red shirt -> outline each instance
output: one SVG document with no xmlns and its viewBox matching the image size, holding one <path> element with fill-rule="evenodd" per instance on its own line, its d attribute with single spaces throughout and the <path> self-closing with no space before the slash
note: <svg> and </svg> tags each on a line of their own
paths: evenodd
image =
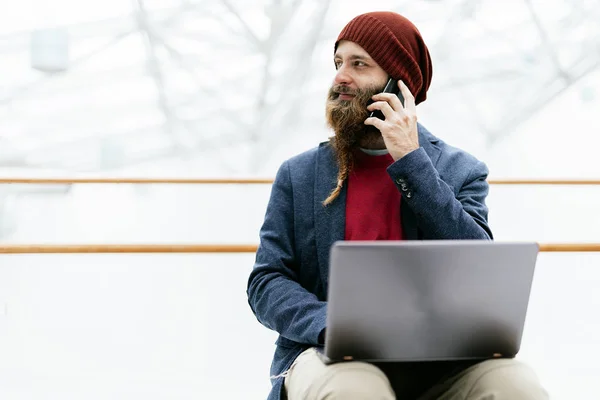
<svg viewBox="0 0 600 400">
<path fill-rule="evenodd" d="M 387 172 L 386 168 L 394 162 L 390 154 L 380 155 L 369 155 L 360 150 L 355 153 L 355 162 L 354 167 L 348 178 L 347 185 L 345 240 L 404 240 L 400 216 L 400 204 L 401 196 L 400 192 L 391 179 Z"/>
</svg>

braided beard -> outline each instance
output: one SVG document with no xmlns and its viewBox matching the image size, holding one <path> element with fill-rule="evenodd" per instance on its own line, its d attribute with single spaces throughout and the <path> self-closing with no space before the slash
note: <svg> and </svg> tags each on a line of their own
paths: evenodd
<svg viewBox="0 0 600 400">
<path fill-rule="evenodd" d="M 353 167 L 354 162 L 353 151 L 360 146 L 367 146 L 381 138 L 381 134 L 378 129 L 373 126 L 363 124 L 369 114 L 366 107 L 371 101 L 372 96 L 382 91 L 384 87 L 370 87 L 363 89 L 352 90 L 345 86 L 336 85 L 330 88 L 326 104 L 326 114 L 328 126 L 334 131 L 334 135 L 329 140 L 337 159 L 339 169 L 337 185 L 328 198 L 324 201 L 324 205 L 328 205 L 339 196 L 344 182 L 348 177 Z M 354 94 L 354 98 L 350 100 L 339 100 L 339 93 Z"/>
</svg>

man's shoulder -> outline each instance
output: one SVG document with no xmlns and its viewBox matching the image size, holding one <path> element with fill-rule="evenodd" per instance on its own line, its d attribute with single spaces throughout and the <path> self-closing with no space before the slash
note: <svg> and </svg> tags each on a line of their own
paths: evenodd
<svg viewBox="0 0 600 400">
<path fill-rule="evenodd" d="M 465 150 L 440 140 L 440 146 L 447 159 L 455 163 L 459 163 L 464 164 L 475 166 L 476 165 L 485 165 L 485 163 L 474 155 Z"/>
<path fill-rule="evenodd" d="M 450 144 L 434 135 L 420 124 L 419 131 L 423 137 L 427 138 L 429 142 L 440 150 L 442 156 L 440 161 L 445 160 L 446 162 L 454 165 L 459 164 L 472 167 L 479 165 L 485 168 L 485 163 L 477 158 L 476 156 L 461 148 Z"/>
<path fill-rule="evenodd" d="M 319 157 L 325 156 L 327 157 L 333 155 L 329 141 L 324 141 L 326 142 L 322 142 L 316 146 L 295 155 L 287 159 L 284 163 L 288 164 L 290 169 L 295 170 L 305 168 L 313 167 L 317 161 Z"/>
</svg>

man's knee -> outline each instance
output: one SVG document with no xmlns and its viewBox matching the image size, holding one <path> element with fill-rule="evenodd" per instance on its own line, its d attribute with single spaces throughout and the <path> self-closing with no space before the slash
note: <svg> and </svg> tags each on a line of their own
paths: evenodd
<svg viewBox="0 0 600 400">
<path fill-rule="evenodd" d="M 341 364 L 327 373 L 315 380 L 312 393 L 315 397 L 309 396 L 308 398 L 333 400 L 336 399 L 359 400 L 377 399 L 378 400 L 391 400 L 396 398 L 389 381 L 383 372 L 373 365 L 364 363 L 354 362 L 353 363 Z"/>
<path fill-rule="evenodd" d="M 483 362 L 473 367 L 459 383 L 462 387 L 461 390 L 465 394 L 464 398 L 470 400 L 545 400 L 549 398 L 547 392 L 543 389 L 537 376 L 533 370 L 525 364 L 513 359 L 505 359 L 501 360 L 491 360 Z"/>
<path fill-rule="evenodd" d="M 350 362 L 327 365 L 323 364 L 312 348 L 299 356 L 291 368 L 285 382 L 285 388 L 289 400 L 322 399 L 332 400 L 336 399 L 359 400 L 367 399 L 388 400 L 396 399 L 394 393 L 387 377 L 383 371 L 371 364 L 360 362 Z"/>
</svg>

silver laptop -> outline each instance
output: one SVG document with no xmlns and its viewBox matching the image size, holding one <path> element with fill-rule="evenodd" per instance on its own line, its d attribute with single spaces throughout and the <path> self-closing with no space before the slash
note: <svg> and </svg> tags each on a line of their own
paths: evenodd
<svg viewBox="0 0 600 400">
<path fill-rule="evenodd" d="M 367 242 L 351 241 L 337 242 L 331 247 L 327 323 L 324 348 L 320 352 L 325 363 L 353 360 L 376 362 L 395 361 L 437 361 L 513 357 L 519 352 L 539 246 L 535 243 L 508 243 L 489 241 L 450 240 L 446 241 L 375 241 Z"/>
</svg>

